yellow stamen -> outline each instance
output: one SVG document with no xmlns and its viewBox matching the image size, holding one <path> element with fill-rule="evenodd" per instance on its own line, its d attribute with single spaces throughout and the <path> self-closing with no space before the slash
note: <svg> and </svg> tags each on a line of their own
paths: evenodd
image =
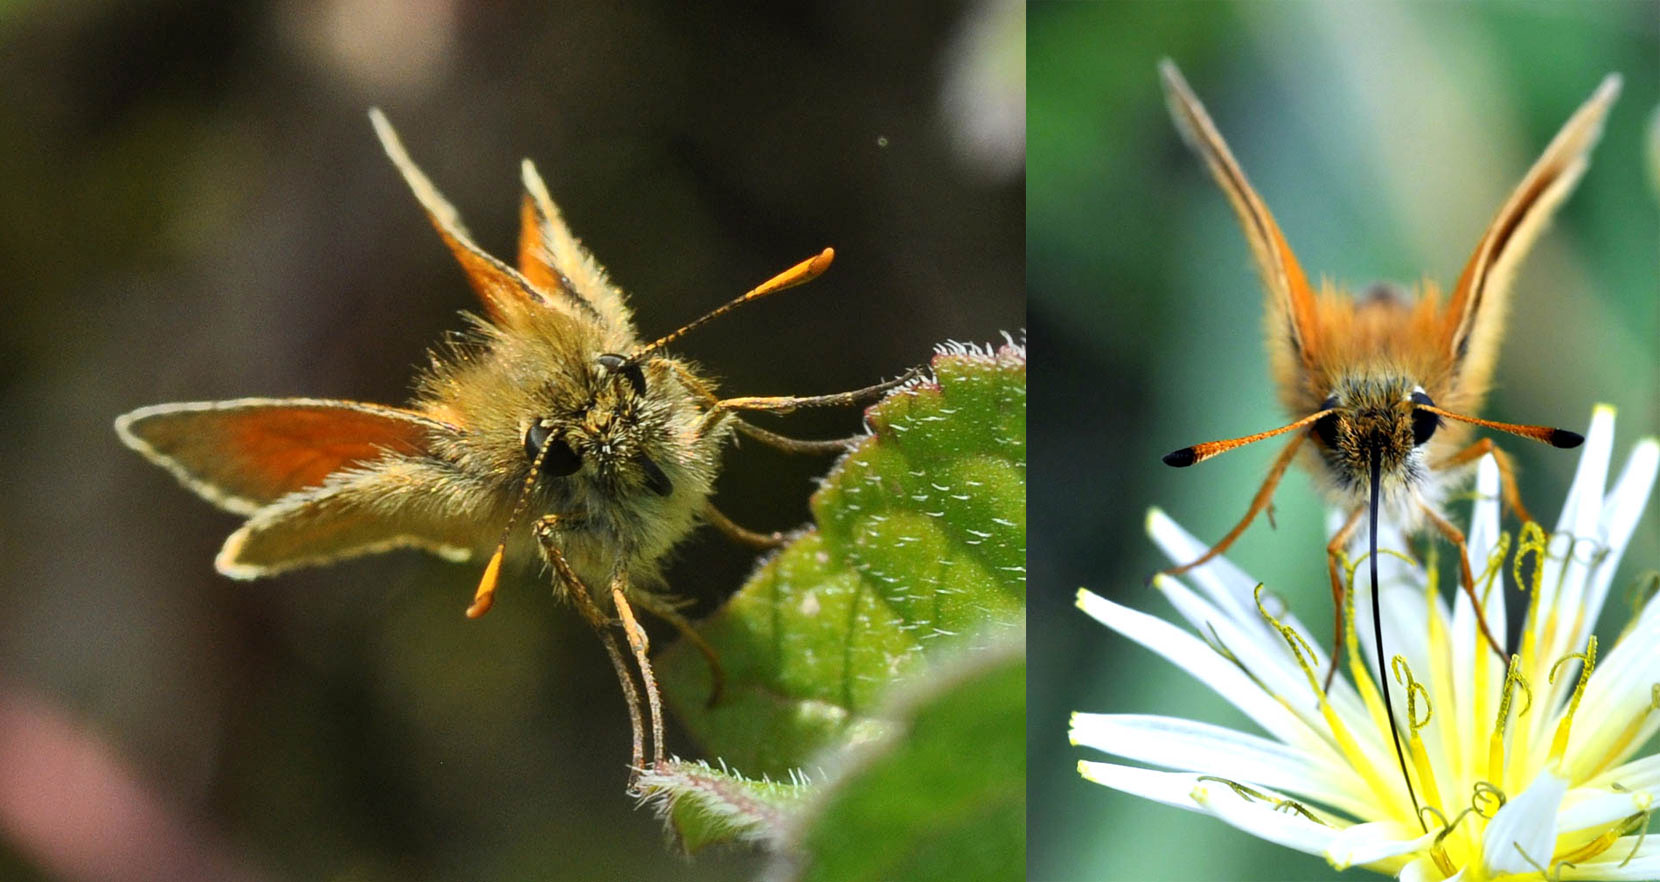
<svg viewBox="0 0 1660 882">
<path fill-rule="evenodd" d="M 1527 617 L 1523 620 L 1536 626 L 1523 628 L 1520 652 L 1521 670 L 1534 675 L 1543 673 L 1540 641 L 1555 633 L 1555 603 L 1545 613 L 1547 620 L 1540 627 L 1543 579 L 1551 539 L 1537 523 L 1529 522 L 1523 525 L 1517 545 L 1514 566 L 1514 573 L 1518 586 L 1529 594 Z M 1512 733 L 1508 747 L 1511 756 L 1528 757 L 1533 755 L 1531 743 L 1535 733 L 1534 725 L 1518 725 Z M 1526 785 L 1521 776 L 1527 771 L 1518 765 L 1507 778 L 1495 770 L 1491 779 L 1506 787 L 1519 788 Z M 1531 578 L 1523 580 L 1523 561 L 1530 556 L 1533 560 Z M 1559 598 L 1560 584 L 1557 589 Z"/>
<path fill-rule="evenodd" d="M 1509 723 L 1511 704 L 1517 687 L 1524 691 L 1526 702 L 1517 717 L 1524 715 L 1530 708 L 1532 699 L 1531 688 L 1520 671 L 1521 657 L 1512 654 L 1501 694 L 1500 706 L 1489 740 L 1487 779 L 1504 783 L 1505 734 Z"/>
<path fill-rule="evenodd" d="M 1432 767 L 1423 741 L 1418 731 L 1428 725 L 1433 715 L 1427 688 L 1415 678 L 1404 656 L 1396 655 L 1392 660 L 1392 665 L 1397 681 L 1405 687 L 1409 728 L 1409 751 L 1419 784 L 1423 792 L 1425 806 L 1439 806 L 1441 801 Z M 1424 714 L 1421 720 L 1417 716 L 1418 703 L 1422 702 Z"/>
<path fill-rule="evenodd" d="M 1434 812 L 1436 816 L 1442 819 L 1442 829 L 1435 838 L 1430 850 L 1432 859 L 1445 876 L 1455 875 L 1462 860 L 1456 861 L 1446 848 L 1446 841 L 1455 831 L 1464 818 L 1477 810 L 1472 807 L 1466 807 L 1449 823 L 1445 822 L 1445 818 L 1438 809 L 1431 806 L 1425 806 L 1424 811 Z"/>
<path fill-rule="evenodd" d="M 1617 738 L 1610 742 L 1609 747 L 1602 752 L 1602 763 L 1589 770 L 1589 775 L 1597 775 L 1602 773 L 1616 760 L 1627 755 L 1629 747 L 1642 730 L 1647 715 L 1660 709 L 1660 683 L 1651 684 L 1651 696 L 1649 705 L 1630 719 Z"/>
<path fill-rule="evenodd" d="M 1295 631 L 1277 621 L 1262 605 L 1259 591 L 1257 603 L 1259 612 L 1287 641 L 1319 701 L 1319 709 L 1338 748 L 1351 767 L 1359 773 L 1369 789 L 1381 800 L 1392 802 L 1396 797 L 1395 788 L 1377 773 L 1383 762 L 1381 757 L 1368 756 L 1332 707 L 1320 685 L 1320 679 L 1309 662 L 1313 654 Z M 1359 658 L 1357 637 L 1355 633 L 1353 609 L 1353 567 L 1348 567 L 1351 590 L 1344 592 L 1345 631 L 1350 653 L 1352 671 L 1361 672 L 1365 670 Z M 1369 708 L 1382 708 L 1370 676 L 1356 675 L 1356 683 Z M 1380 710 L 1373 714 L 1375 724 L 1382 719 Z"/>
<path fill-rule="evenodd" d="M 1274 796 L 1233 780 L 1211 775 L 1197 776 L 1196 781 L 1210 781 L 1224 784 L 1247 802 L 1255 800 L 1269 803 L 1278 811 L 1297 814 L 1312 822 L 1328 827 L 1332 826 L 1329 822 L 1318 816 L 1304 804 L 1298 801 Z"/>
<path fill-rule="evenodd" d="M 1474 654 L 1474 667 L 1471 711 L 1464 719 L 1468 736 L 1472 738 L 1484 721 L 1492 718 L 1494 710 L 1491 706 L 1491 684 L 1497 675 L 1491 653 L 1479 651 Z M 1511 545 L 1510 533 L 1501 533 L 1499 539 L 1483 573 L 1489 589 L 1501 583 L 1504 562 Z M 1458 770 L 1462 780 L 1469 780 L 1463 776 L 1475 777 L 1481 773 L 1475 768 Z M 1462 758 L 1466 753 L 1461 750 L 1456 752 Z"/>
<path fill-rule="evenodd" d="M 1554 664 L 1550 672 L 1550 681 L 1554 684 L 1556 675 L 1564 664 L 1576 659 L 1583 661 L 1582 670 L 1569 700 L 1566 710 L 1558 724 L 1552 743 L 1549 756 L 1552 763 L 1559 763 L 1564 757 L 1573 719 L 1591 673 L 1595 666 L 1597 643 L 1596 637 L 1592 635 L 1589 639 L 1586 653 L 1565 656 Z"/>
<path fill-rule="evenodd" d="M 1641 828 L 1645 836 L 1650 814 L 1646 812 L 1640 812 L 1627 817 L 1618 824 L 1606 830 L 1598 836 L 1575 848 L 1560 854 L 1552 859 L 1555 864 L 1584 862 L 1601 854 L 1614 845 L 1621 838 Z M 1632 856 L 1637 852 L 1634 845 Z M 1628 855 L 1626 863 L 1632 858 Z"/>
<path fill-rule="evenodd" d="M 1541 526 L 1531 521 L 1523 525 L 1519 538 L 1513 564 L 1513 573 L 1518 587 L 1529 594 L 1528 613 L 1524 620 L 1531 623 L 1539 622 L 1538 610 L 1544 566 L 1548 551 L 1548 538 Z M 1521 652 L 1522 658 L 1531 659 L 1536 641 L 1535 628 L 1523 628 Z M 1531 578 L 1523 578 L 1523 563 L 1530 554 L 1534 560 Z"/>
</svg>

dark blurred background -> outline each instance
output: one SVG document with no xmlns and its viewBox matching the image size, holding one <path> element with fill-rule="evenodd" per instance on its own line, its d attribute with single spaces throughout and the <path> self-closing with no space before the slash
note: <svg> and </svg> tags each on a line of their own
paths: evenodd
<svg viewBox="0 0 1660 882">
<path fill-rule="evenodd" d="M 1259 444 L 1187 472 L 1161 466 L 1159 456 L 1181 446 L 1280 426 L 1260 337 L 1263 298 L 1243 239 L 1225 199 L 1174 131 L 1164 107 L 1154 64 L 1167 55 L 1182 67 L 1309 272 L 1361 286 L 1378 279 L 1453 281 L 1495 211 L 1557 129 L 1609 71 L 1623 72 L 1626 84 L 1584 180 L 1521 270 L 1486 417 L 1583 427 L 1596 401 L 1618 405 L 1616 469 L 1636 438 L 1660 432 L 1656 336 L 1660 315 L 1657 206 L 1642 139 L 1660 95 L 1660 6 L 1650 1 L 1591 4 L 1123 3 L 1034 3 L 1029 9 L 1028 277 L 1034 360 L 1029 725 L 1029 848 L 1033 879 L 1313 879 L 1336 875 L 1324 861 L 1260 842 L 1215 820 L 1132 798 L 1081 780 L 1074 763 L 1102 756 L 1066 744 L 1067 715 L 1073 710 L 1172 714 L 1250 728 L 1250 724 L 1170 665 L 1086 618 L 1071 606 L 1079 585 L 1159 615 L 1171 612 L 1143 583 L 1163 561 L 1143 534 L 1145 510 L 1157 504 L 1200 537 L 1218 539 L 1242 514 L 1280 444 Z M 1276 495 L 1278 531 L 1259 521 L 1230 555 L 1313 622 L 1330 621 L 1319 499 L 1299 472 Z M 1578 455 L 1511 440 L 1528 505 L 1552 524 Z M 1650 513 L 1640 525 L 1616 585 L 1660 563 L 1660 519 Z M 1611 600 L 1610 634 L 1628 609 Z"/>
<path fill-rule="evenodd" d="M 7 318 L 0 326 L 0 573 L 0 878 L 546 879 L 744 878 L 755 866 L 741 854 L 712 854 L 688 863 L 669 852 L 659 822 L 623 796 L 628 730 L 616 684 L 596 639 L 534 579 L 505 585 L 494 612 L 476 623 L 461 617 L 480 572 L 404 552 L 242 585 L 215 575 L 210 561 L 238 518 L 216 511 L 118 443 L 110 421 L 133 406 L 176 400 L 301 395 L 401 402 L 426 349 L 475 305 L 465 280 L 374 140 L 364 111 L 378 104 L 487 251 L 513 253 L 521 156 L 535 159 L 570 224 L 632 298 L 644 337 L 661 335 L 829 244 L 839 251 L 834 269 L 811 286 L 741 311 L 687 337 L 676 350 L 707 365 L 733 394 L 819 393 L 864 386 L 924 361 L 939 340 L 994 341 L 1024 325 L 1024 11 L 1018 3 L 737 4 L 292 0 L 246 2 L 0 3 L 0 256 Z M 751 445 L 730 455 L 716 498 L 741 523 L 770 530 L 803 522 L 813 477 L 827 467 Z M 740 584 L 754 556 L 705 530 L 684 545 L 669 582 L 706 612 Z M 860 427 L 857 411 L 795 415 L 777 426 L 807 438 L 844 435 Z M 676 732 L 676 752 L 701 753 Z"/>
</svg>

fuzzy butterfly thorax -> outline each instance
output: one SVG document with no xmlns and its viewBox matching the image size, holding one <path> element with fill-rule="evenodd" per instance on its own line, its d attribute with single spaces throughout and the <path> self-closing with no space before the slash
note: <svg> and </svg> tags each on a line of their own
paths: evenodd
<svg viewBox="0 0 1660 882">
<path fill-rule="evenodd" d="M 657 580 L 657 560 L 693 526 L 697 506 L 710 495 L 720 449 L 729 432 L 724 422 L 707 427 L 688 380 L 714 390 L 689 363 L 662 356 L 611 366 L 618 350 L 628 352 L 637 344 L 631 329 L 616 330 L 550 309 L 513 318 L 517 326 L 509 332 L 481 319 L 467 338 L 438 352 L 417 386 L 416 408 L 457 426 L 462 431 L 434 438 L 433 453 L 455 464 L 462 473 L 487 476 L 479 494 L 493 497 L 502 523 L 531 474 L 532 460 L 539 447 L 552 444 L 564 466 L 555 470 L 544 464 L 542 479 L 531 482 L 529 511 L 568 513 L 567 552 L 578 574 L 603 584 L 621 551 L 635 578 L 649 586 Z M 510 558 L 534 561 L 530 524 L 514 524 Z M 481 550 L 495 538 L 484 533 Z"/>
<path fill-rule="evenodd" d="M 1378 450 L 1383 478 L 1383 501 L 1396 522 L 1410 527 L 1421 522 L 1415 501 L 1439 504 L 1453 475 L 1429 467 L 1469 442 L 1470 426 L 1430 418 L 1436 426 L 1420 440 L 1415 432 L 1415 391 L 1441 407 L 1465 413 L 1478 410 L 1485 395 L 1485 378 L 1459 377 L 1444 344 L 1448 304 L 1437 286 L 1427 280 L 1415 290 L 1379 282 L 1358 295 L 1327 285 L 1314 300 L 1313 319 L 1303 337 L 1303 350 L 1270 347 L 1282 405 L 1295 416 L 1332 408 L 1338 410 L 1316 422 L 1302 456 L 1328 496 L 1348 507 L 1363 504 L 1370 451 Z"/>
</svg>

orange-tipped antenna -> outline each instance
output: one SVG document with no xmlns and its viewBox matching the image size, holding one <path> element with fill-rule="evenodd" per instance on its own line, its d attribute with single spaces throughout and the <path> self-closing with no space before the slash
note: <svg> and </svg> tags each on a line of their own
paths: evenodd
<svg viewBox="0 0 1660 882">
<path fill-rule="evenodd" d="M 1584 437 L 1578 433 L 1553 427 L 1502 423 L 1455 413 L 1434 406 L 1414 403 L 1415 408 L 1446 418 L 1506 432 L 1550 445 L 1557 448 L 1575 448 L 1583 443 Z"/>
<path fill-rule="evenodd" d="M 532 460 L 531 467 L 501 537 L 484 571 L 473 602 L 466 611 L 466 617 L 474 619 L 484 616 L 492 606 L 508 539 L 512 529 L 528 504 L 530 494 L 548 451 L 553 445 L 553 438 L 548 438 Z"/>
<path fill-rule="evenodd" d="M 1278 428 L 1234 439 L 1215 441 L 1200 444 L 1174 451 L 1164 456 L 1163 461 L 1168 465 L 1175 467 L 1187 467 L 1233 449 L 1304 427 L 1329 414 L 1334 413 L 1336 409 L 1325 409 Z"/>
<path fill-rule="evenodd" d="M 487 566 L 476 591 L 474 600 L 465 613 L 468 618 L 476 619 L 487 613 L 493 604 L 493 598 L 499 579 L 500 570 L 505 551 L 505 542 L 497 546 Z"/>
<path fill-rule="evenodd" d="M 834 249 L 827 247 L 820 253 L 789 268 L 741 296 L 645 346 L 638 348 L 631 354 L 630 359 L 637 358 L 664 346 L 705 323 L 730 311 L 747 302 L 809 282 L 827 270 L 834 258 Z"/>
</svg>

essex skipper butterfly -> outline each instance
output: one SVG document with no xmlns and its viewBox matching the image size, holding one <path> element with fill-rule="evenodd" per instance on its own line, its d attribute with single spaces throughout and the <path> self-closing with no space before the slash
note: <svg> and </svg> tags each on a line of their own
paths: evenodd
<svg viewBox="0 0 1660 882">
<path fill-rule="evenodd" d="M 831 265 L 830 248 L 656 341 L 641 342 L 623 294 L 568 230 L 532 163 L 524 163 L 517 269 L 475 246 L 453 209 L 411 160 L 383 114 L 369 113 L 381 143 L 466 275 L 485 308 L 463 340 L 436 350 L 406 408 L 343 400 L 254 398 L 155 405 L 124 414 L 114 424 L 122 440 L 211 502 L 248 520 L 227 539 L 215 562 L 220 573 L 243 580 L 401 547 L 420 548 L 454 561 L 485 560 L 484 573 L 466 615 L 477 618 L 491 607 L 505 557 L 524 560 L 535 550 L 551 568 L 556 592 L 568 598 L 600 636 L 622 686 L 633 728 L 632 780 L 644 766 L 644 729 L 633 677 L 608 627 L 619 618 L 649 707 L 654 766 L 663 759 L 663 725 L 646 637 L 631 609 L 635 604 L 671 623 L 704 652 L 714 671 L 714 702 L 722 680 L 717 658 L 664 592 L 660 561 L 701 519 L 750 545 L 777 545 L 781 536 L 743 530 L 709 502 L 722 448 L 734 431 L 793 453 L 843 450 L 848 440 L 801 441 L 746 423 L 743 413 L 858 403 L 908 378 L 833 395 L 721 398 L 699 368 L 664 351 L 680 335 L 742 304 L 811 280 Z"/>
<path fill-rule="evenodd" d="M 1159 66 L 1170 110 L 1183 139 L 1197 152 L 1233 207 L 1252 251 L 1266 293 L 1266 343 L 1279 398 L 1294 419 L 1282 427 L 1237 438 L 1188 446 L 1164 456 L 1166 464 L 1184 468 L 1259 439 L 1291 435 L 1241 521 L 1199 559 L 1164 572 L 1175 575 L 1207 562 L 1230 547 L 1265 507 L 1298 452 L 1332 503 L 1347 516 L 1326 547 L 1335 611 L 1335 643 L 1342 642 L 1344 589 L 1338 559 L 1364 518 L 1368 526 L 1373 633 L 1386 713 L 1394 728 L 1377 593 L 1377 524 L 1382 514 L 1411 534 L 1433 529 L 1456 547 L 1462 586 L 1474 605 L 1485 642 L 1502 657 L 1503 647 L 1481 614 L 1462 533 L 1440 513 L 1441 501 L 1482 455 L 1492 454 L 1500 469 L 1504 501 L 1523 521 L 1531 520 L 1521 502 L 1509 457 L 1487 437 L 1470 442 L 1471 425 L 1495 429 L 1566 449 L 1583 443 L 1581 435 L 1560 429 L 1493 422 L 1473 416 L 1485 398 L 1502 333 L 1512 279 L 1530 247 L 1583 174 L 1609 108 L 1620 90 L 1619 76 L 1609 75 L 1567 122 L 1497 212 L 1448 297 L 1427 281 L 1414 295 L 1392 286 L 1376 286 L 1357 298 L 1328 284 L 1314 291 L 1268 209 L 1249 182 L 1205 110 L 1172 62 Z M 1339 655 L 1335 647 L 1325 681 L 1329 689 Z M 1407 776 L 1398 732 L 1394 732 L 1397 758 Z"/>
</svg>

